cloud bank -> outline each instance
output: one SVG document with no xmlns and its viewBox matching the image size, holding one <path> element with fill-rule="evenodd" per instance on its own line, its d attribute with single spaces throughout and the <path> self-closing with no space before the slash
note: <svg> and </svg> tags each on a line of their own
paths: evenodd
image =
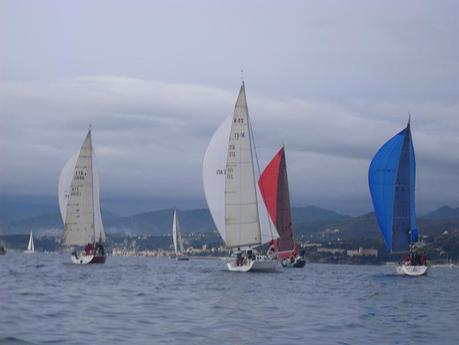
<svg viewBox="0 0 459 345">
<path fill-rule="evenodd" d="M 146 203 L 163 199 L 165 207 L 171 206 L 200 207 L 205 205 L 201 179 L 202 159 L 210 137 L 221 121 L 232 113 L 239 86 L 235 85 L 231 90 L 194 84 L 174 83 L 114 76 L 87 76 L 47 81 L 4 81 L 0 83 L 0 157 L 2 162 L 0 173 L 0 189 L 2 194 L 39 194 L 48 195 L 56 193 L 58 176 L 66 160 L 80 147 L 89 123 L 93 128 L 93 136 L 100 176 L 102 199 L 143 199 L 141 209 L 148 209 Z M 417 190 L 418 208 L 421 212 L 443 204 L 458 205 L 459 197 L 459 105 L 439 102 L 418 102 L 409 104 L 351 101 L 335 103 L 281 96 L 276 98 L 251 91 L 250 82 L 246 85 L 248 101 L 261 168 L 265 165 L 282 144 L 286 145 L 291 197 L 295 205 L 313 204 L 355 214 L 371 209 L 367 183 L 367 170 L 372 156 L 381 145 L 405 126 L 410 110 L 418 168 Z"/>
</svg>

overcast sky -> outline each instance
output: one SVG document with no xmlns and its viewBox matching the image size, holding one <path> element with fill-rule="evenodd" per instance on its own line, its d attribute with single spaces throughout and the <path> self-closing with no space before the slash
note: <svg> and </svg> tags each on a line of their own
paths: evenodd
<svg viewBox="0 0 459 345">
<path fill-rule="evenodd" d="M 66 160 L 80 147 L 91 122 L 101 182 L 102 205 L 121 213 L 175 206 L 190 208 L 206 206 L 201 179 L 203 155 L 212 134 L 221 121 L 233 111 L 243 68 L 249 107 L 261 166 L 265 165 L 283 142 L 286 146 L 290 189 L 293 205 L 315 205 L 357 215 L 371 210 L 367 179 L 368 166 L 373 155 L 382 144 L 405 126 L 410 111 L 417 162 L 417 205 L 419 214 L 445 204 L 459 207 L 459 20 L 459 1 L 228 1 L 40 1 L 2 0 L 0 6 L 0 195 L 56 195 L 60 171 Z"/>
</svg>

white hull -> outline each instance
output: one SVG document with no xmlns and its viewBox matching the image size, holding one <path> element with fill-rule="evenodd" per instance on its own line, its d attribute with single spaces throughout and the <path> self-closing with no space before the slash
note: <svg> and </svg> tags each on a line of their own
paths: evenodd
<svg viewBox="0 0 459 345">
<path fill-rule="evenodd" d="M 257 257 L 255 260 L 250 260 L 246 263 L 242 265 L 236 265 L 236 260 L 232 260 L 227 263 L 228 270 L 232 272 L 273 272 L 277 269 L 278 265 L 278 261 L 266 258 Z"/>
<path fill-rule="evenodd" d="M 86 264 L 101 264 L 105 263 L 106 257 L 106 256 L 101 255 L 85 254 L 81 254 L 77 255 L 76 253 L 71 255 L 71 257 L 72 263 L 77 264 L 85 265 Z"/>
<path fill-rule="evenodd" d="M 27 254 L 32 254 L 35 252 L 31 250 L 25 250 L 24 253 Z"/>
<path fill-rule="evenodd" d="M 429 267 L 430 266 L 424 265 L 412 265 L 402 264 L 395 267 L 398 274 L 402 275 L 413 276 L 419 276 L 426 275 L 428 271 Z"/>
</svg>

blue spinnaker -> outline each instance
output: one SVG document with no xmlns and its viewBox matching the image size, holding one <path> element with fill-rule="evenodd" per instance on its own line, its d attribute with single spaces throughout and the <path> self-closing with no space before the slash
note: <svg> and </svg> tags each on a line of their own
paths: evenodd
<svg viewBox="0 0 459 345">
<path fill-rule="evenodd" d="M 410 244 L 418 233 L 414 234 L 416 228 L 415 219 L 414 189 L 415 177 L 415 165 L 414 152 L 409 125 L 405 129 L 400 132 L 384 144 L 378 151 L 371 162 L 369 170 L 369 183 L 372 200 L 377 220 L 389 251 L 394 252 L 399 252 L 408 251 Z"/>
</svg>

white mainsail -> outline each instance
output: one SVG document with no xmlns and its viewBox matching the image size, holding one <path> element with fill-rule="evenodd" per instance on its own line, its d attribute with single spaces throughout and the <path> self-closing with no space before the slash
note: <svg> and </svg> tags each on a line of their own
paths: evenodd
<svg viewBox="0 0 459 345">
<path fill-rule="evenodd" d="M 34 244 L 32 231 L 31 230 L 30 234 L 27 250 L 29 252 L 33 253 L 34 251 Z"/>
<path fill-rule="evenodd" d="M 206 151 L 203 163 L 203 182 L 207 203 L 215 224 L 222 238 L 228 247 L 239 247 L 262 244 L 279 237 L 274 225 L 269 217 L 257 183 L 259 172 L 256 163 L 255 149 L 247 106 L 244 85 L 242 85 L 237 100 L 233 116 L 226 118 L 213 135 Z M 232 173 L 231 178 L 227 179 L 228 167 Z M 240 135 L 244 131 L 244 136 Z"/>
<path fill-rule="evenodd" d="M 174 210 L 173 223 L 173 241 L 175 253 L 178 256 L 183 254 L 184 252 L 183 243 L 181 235 L 180 226 L 179 224 L 176 210 Z"/>
<path fill-rule="evenodd" d="M 97 174 L 95 170 L 93 149 L 91 135 L 90 129 L 79 152 L 70 158 L 62 170 L 59 182 L 59 204 L 62 218 L 64 225 L 64 243 L 68 245 L 82 245 L 95 242 L 100 240 L 105 241 L 105 234 L 102 223 L 100 211 L 99 198 L 99 183 Z"/>
</svg>

